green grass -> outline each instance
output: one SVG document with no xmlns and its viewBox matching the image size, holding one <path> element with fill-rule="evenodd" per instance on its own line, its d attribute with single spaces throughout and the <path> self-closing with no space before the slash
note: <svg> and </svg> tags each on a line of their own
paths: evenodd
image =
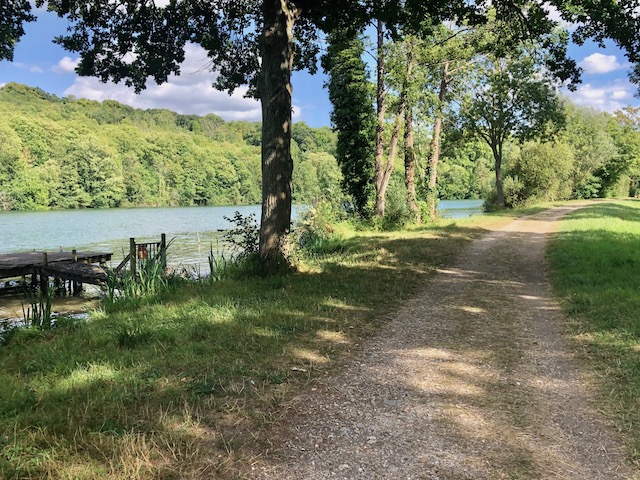
<svg viewBox="0 0 640 480">
<path fill-rule="evenodd" d="M 248 462 L 247 454 L 264 444 L 264 429 L 279 419 L 279 412 L 296 390 L 335 365 L 335 359 L 380 327 L 382 320 L 440 265 L 448 263 L 471 239 L 483 234 L 483 222 L 507 222 L 505 218 L 476 218 L 463 222 L 443 222 L 441 226 L 396 233 L 352 233 L 344 236 L 340 247 L 315 256 L 295 274 L 265 278 L 238 275 L 215 282 L 184 283 L 161 294 L 154 302 L 116 305 L 113 311 L 94 312 L 88 322 L 68 322 L 64 327 L 45 332 L 17 331 L 0 353 L 0 478 L 136 479 L 209 478 L 229 476 L 235 462 Z"/>
<path fill-rule="evenodd" d="M 621 433 L 631 459 L 637 465 L 640 461 L 640 202 L 631 200 L 593 206 L 579 210 L 562 221 L 560 232 L 555 235 L 548 251 L 554 287 L 563 300 L 564 306 L 572 321 L 569 328 L 571 337 L 578 352 L 596 374 L 601 393 L 599 408 L 613 420 Z"/>
</svg>

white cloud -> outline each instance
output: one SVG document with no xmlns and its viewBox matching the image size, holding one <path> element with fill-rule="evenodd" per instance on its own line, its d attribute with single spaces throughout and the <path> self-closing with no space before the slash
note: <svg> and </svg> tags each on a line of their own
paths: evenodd
<svg viewBox="0 0 640 480">
<path fill-rule="evenodd" d="M 0 83 L 0 89 L 4 87 L 6 84 L 7 83 Z"/>
<path fill-rule="evenodd" d="M 13 62 L 13 65 L 21 69 L 27 70 L 33 73 L 40 74 L 44 72 L 44 69 L 37 65 L 32 64 L 28 64 L 21 62 Z"/>
<path fill-rule="evenodd" d="M 302 107 L 295 105 L 293 105 L 292 110 L 292 121 L 296 122 L 300 120 L 302 115 Z"/>
<path fill-rule="evenodd" d="M 179 113 L 203 115 L 213 113 L 227 120 L 238 120 L 257 121 L 261 119 L 261 106 L 257 100 L 244 97 L 248 87 L 240 87 L 231 95 L 214 89 L 211 85 L 216 76 L 211 70 L 211 65 L 204 49 L 195 45 L 187 45 L 185 60 L 181 66 L 181 76 L 171 75 L 166 83 L 158 85 L 150 79 L 145 90 L 138 94 L 123 84 L 103 83 L 93 77 L 77 77 L 75 81 L 63 94 L 100 101 L 112 99 L 131 106 L 144 109 L 155 108 L 167 108 Z M 301 109 L 294 105 L 293 114 L 296 119 L 300 116 Z"/>
<path fill-rule="evenodd" d="M 67 56 L 65 56 L 54 66 L 52 67 L 52 71 L 59 73 L 74 73 L 75 69 L 79 63 L 79 58 L 74 60 Z"/>
<path fill-rule="evenodd" d="M 615 55 L 606 55 L 599 53 L 593 53 L 582 60 L 579 64 L 585 71 L 587 73 L 597 74 L 608 73 L 617 70 L 626 68 L 626 66 L 619 63 Z"/>
<path fill-rule="evenodd" d="M 616 90 L 611 94 L 613 99 L 619 100 L 623 99 L 632 98 L 632 93 L 624 90 Z"/>
<path fill-rule="evenodd" d="M 633 95 L 637 87 L 625 81 L 617 81 L 612 83 L 601 86 L 595 86 L 589 83 L 582 85 L 574 92 L 567 92 L 567 96 L 575 103 L 579 105 L 588 106 L 599 110 L 611 112 L 615 111 L 637 102 L 633 102 Z"/>
</svg>

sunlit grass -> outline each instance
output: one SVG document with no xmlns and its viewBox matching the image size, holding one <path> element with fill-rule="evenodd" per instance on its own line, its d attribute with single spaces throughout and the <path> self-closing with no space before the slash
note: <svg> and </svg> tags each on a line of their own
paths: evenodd
<svg viewBox="0 0 640 480">
<path fill-rule="evenodd" d="M 276 421 L 278 409 L 301 386 L 328 369 L 361 338 L 376 331 L 387 316 L 441 265 L 448 263 L 472 240 L 483 233 L 481 218 L 464 222 L 444 221 L 438 226 L 402 232 L 343 232 L 340 249 L 327 251 L 302 264 L 298 273 L 261 279 L 238 272 L 214 282 L 183 282 L 142 303 L 122 303 L 93 313 L 90 320 L 39 335 L 18 331 L 0 351 L 0 478 L 141 478 L 213 478 L 228 475 L 236 461 L 246 462 L 247 446 L 265 441 L 261 429 Z"/>
<path fill-rule="evenodd" d="M 599 408 L 607 413 L 615 422 L 628 448 L 629 455 L 634 462 L 640 463 L 640 411 L 638 404 L 640 393 L 640 202 L 630 200 L 593 206 L 577 211 L 563 220 L 560 232 L 555 236 L 548 253 L 554 286 L 563 299 L 564 307 L 572 320 L 570 327 L 571 338 L 581 355 L 594 370 L 602 393 Z"/>
</svg>

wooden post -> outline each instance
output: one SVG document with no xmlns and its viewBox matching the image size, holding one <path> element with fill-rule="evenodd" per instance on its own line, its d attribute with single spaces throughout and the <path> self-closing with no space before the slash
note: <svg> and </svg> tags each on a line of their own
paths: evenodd
<svg viewBox="0 0 640 480">
<path fill-rule="evenodd" d="M 45 269 L 48 265 L 48 256 L 47 252 L 43 252 L 43 268 L 40 273 L 40 287 L 42 294 L 46 295 L 47 294 L 48 286 L 48 277 L 49 276 L 44 273 L 44 267 Z"/>
<path fill-rule="evenodd" d="M 131 237 L 133 238 L 130 238 L 130 271 L 132 276 L 134 277 L 136 276 L 136 272 L 137 256 L 135 238 Z"/>
<path fill-rule="evenodd" d="M 166 234 L 162 232 L 161 237 L 161 241 L 160 250 L 161 254 L 162 268 L 166 270 L 166 258 L 167 260 L 166 251 Z"/>
<path fill-rule="evenodd" d="M 74 249 L 72 251 L 72 259 L 73 263 L 77 263 L 77 251 L 78 250 Z"/>
</svg>

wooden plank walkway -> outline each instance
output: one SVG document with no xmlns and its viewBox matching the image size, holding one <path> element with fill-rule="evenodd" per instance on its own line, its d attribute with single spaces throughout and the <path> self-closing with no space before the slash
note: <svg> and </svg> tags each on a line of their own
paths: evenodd
<svg viewBox="0 0 640 480">
<path fill-rule="evenodd" d="M 113 253 L 95 252 L 76 252 L 77 263 L 73 263 L 73 252 L 63 251 L 56 251 L 52 252 L 47 252 L 47 270 L 52 273 L 44 272 L 49 275 L 71 280 L 75 279 L 63 274 L 66 272 L 72 276 L 72 271 L 76 271 L 79 276 L 85 276 L 92 279 L 95 275 L 89 275 L 89 271 L 86 267 L 92 264 L 97 264 L 104 265 L 111 260 Z M 0 278 L 9 278 L 38 273 L 44 268 L 43 251 L 34 251 L 32 252 L 27 252 L 4 254 L 0 254 Z M 85 283 L 93 283 L 86 280 L 75 280 Z M 104 270 L 94 265 L 95 269 L 99 269 L 104 274 Z"/>
<path fill-rule="evenodd" d="M 92 264 L 65 262 L 59 262 L 54 264 L 50 264 L 46 267 L 40 267 L 39 270 L 45 275 L 51 277 L 69 280 L 83 284 L 103 285 L 107 282 L 108 276 L 105 270 L 98 265 Z"/>
</svg>

